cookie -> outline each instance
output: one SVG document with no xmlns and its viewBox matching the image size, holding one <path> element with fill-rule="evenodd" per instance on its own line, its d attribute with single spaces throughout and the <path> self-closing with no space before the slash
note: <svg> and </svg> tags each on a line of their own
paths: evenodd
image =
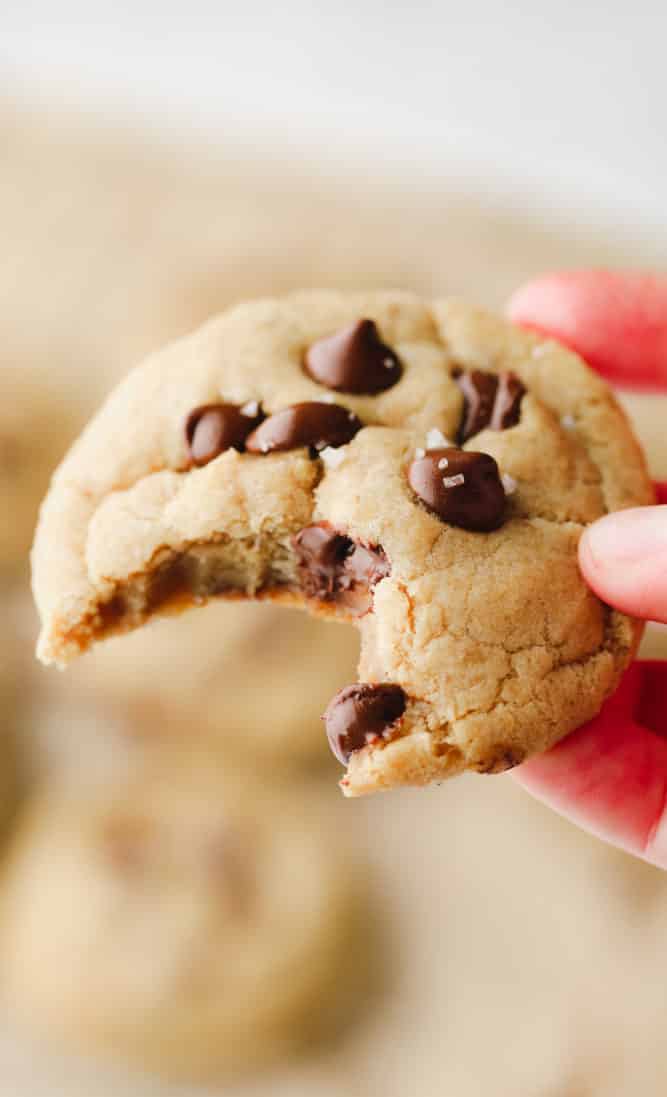
<svg viewBox="0 0 667 1097">
<path fill-rule="evenodd" d="M 39 675 L 46 707 L 64 710 L 102 708 L 118 716 L 127 732 L 150 749 L 165 742 L 206 743 L 213 752 L 263 770 L 300 768 L 325 763 L 330 756 L 320 729 L 320 718 L 329 698 L 355 675 L 359 644 L 355 631 L 270 605 L 214 602 L 195 613 L 153 622 L 149 627 L 101 645 L 65 675 Z"/>
<path fill-rule="evenodd" d="M 26 563 L 37 519 L 39 503 L 46 489 L 55 464 L 65 451 L 73 436 L 72 414 L 63 408 L 63 401 L 40 381 L 39 377 L 0 362 L 0 507 L 3 517 L 0 523 L 0 576 L 9 577 Z"/>
<path fill-rule="evenodd" d="M 290 1054 L 332 1034 L 362 996 L 363 964 L 354 945 L 361 913 L 356 884 L 345 869 L 339 830 L 329 832 L 318 809 L 318 826 L 304 826 L 301 812 L 287 796 L 182 759 L 179 766 L 146 774 L 122 785 L 97 788 L 94 796 L 48 795 L 33 806 L 11 853 L 1 900 L 0 965 L 8 1002 L 19 1020 L 67 1046 L 172 1078 L 193 1079 L 216 1078 Z"/>
<path fill-rule="evenodd" d="M 457 300 L 426 303 L 401 292 L 355 295 L 309 292 L 239 306 L 149 359 L 126 378 L 88 427 L 59 469 L 43 508 L 34 550 L 34 588 L 43 626 L 38 652 L 43 661 L 65 664 L 100 638 L 137 627 L 154 615 L 230 594 L 298 603 L 342 621 L 355 621 L 361 632 L 360 682 L 345 689 L 328 706 L 325 725 L 334 750 L 348 767 L 342 785 L 349 796 L 400 785 L 421 785 L 468 770 L 497 773 L 546 748 L 597 712 L 631 658 L 641 633 L 639 624 L 605 607 L 584 584 L 577 567 L 577 544 L 584 525 L 610 510 L 652 501 L 652 490 L 641 453 L 611 392 L 574 353 Z"/>
</svg>

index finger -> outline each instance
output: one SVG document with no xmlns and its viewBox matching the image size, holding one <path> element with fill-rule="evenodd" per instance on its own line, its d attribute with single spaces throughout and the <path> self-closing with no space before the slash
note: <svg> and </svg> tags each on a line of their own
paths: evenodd
<svg viewBox="0 0 667 1097">
<path fill-rule="evenodd" d="M 517 290 L 508 303 L 507 311 L 512 321 L 547 334 L 573 348 L 599 373 L 612 383 L 624 387 L 667 392 L 667 275 L 589 270 L 548 274 L 533 280 Z"/>
<path fill-rule="evenodd" d="M 606 703 L 599 716 L 564 739 L 550 751 L 527 762 L 513 772 L 518 782 L 538 798 L 591 832 L 663 868 L 667 868 L 667 703 L 667 663 L 639 663 L 630 668 L 617 692 Z M 514 321 L 554 337 L 572 347 L 610 382 L 630 388 L 667 391 L 667 276 L 585 270 L 542 276 L 518 290 L 509 301 L 508 312 Z M 657 485 L 660 502 L 667 502 L 664 485 Z"/>
</svg>

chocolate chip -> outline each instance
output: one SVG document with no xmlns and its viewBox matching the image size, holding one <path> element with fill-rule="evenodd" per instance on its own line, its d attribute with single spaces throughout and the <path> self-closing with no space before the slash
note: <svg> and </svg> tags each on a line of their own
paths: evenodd
<svg viewBox="0 0 667 1097">
<path fill-rule="evenodd" d="M 464 451 L 453 447 L 428 451 L 423 457 L 416 458 L 409 467 L 408 478 L 411 487 L 426 507 L 445 522 L 473 531 L 490 531 L 501 525 L 505 504 L 505 493 L 496 461 L 488 454 Z"/>
<path fill-rule="evenodd" d="M 327 737 L 333 753 L 343 765 L 347 764 L 351 754 L 369 743 L 382 738 L 388 738 L 392 727 L 404 713 L 406 706 L 406 697 L 402 688 L 395 684 L 368 684 L 358 683 L 342 689 L 331 701 L 324 715 Z"/>
<path fill-rule="evenodd" d="M 338 532 L 329 523 L 323 522 L 303 528 L 293 539 L 299 571 L 300 589 L 308 596 L 324 602 L 336 602 L 347 607 L 357 616 L 365 614 L 372 606 L 371 590 L 376 583 L 390 573 L 390 564 L 381 546 L 365 546 Z"/>
<path fill-rule="evenodd" d="M 379 546 L 367 547 L 360 543 L 355 543 L 353 549 L 344 564 L 345 578 L 354 583 L 361 583 L 371 586 L 390 573 L 390 566 L 383 549 Z"/>
<path fill-rule="evenodd" d="M 301 587 L 308 595 L 324 599 L 334 592 L 337 578 L 353 548 L 353 542 L 347 537 L 338 533 L 326 522 L 304 527 L 294 538 L 293 542 L 301 575 Z"/>
<path fill-rule="evenodd" d="M 369 319 L 363 319 L 350 326 L 313 344 L 305 354 L 304 369 L 317 382 L 333 390 L 346 393 L 374 395 L 391 387 L 399 381 L 402 373 L 401 363 L 393 349 L 381 341 L 375 322 Z"/>
<path fill-rule="evenodd" d="M 206 405 L 194 409 L 187 418 L 185 428 L 186 439 L 191 463 L 197 466 L 204 466 L 227 449 L 233 448 L 242 452 L 248 435 L 262 422 L 264 416 L 256 401 L 252 401 L 242 406 L 226 403 Z"/>
<path fill-rule="evenodd" d="M 519 421 L 521 400 L 526 391 L 524 386 L 517 376 L 509 371 L 499 374 L 498 381 L 498 386 L 492 415 L 488 427 L 493 430 L 503 430 L 516 425 Z"/>
<path fill-rule="evenodd" d="M 510 372 L 505 372 L 498 375 L 479 370 L 468 371 L 458 371 L 454 376 L 464 396 L 464 414 L 457 438 L 458 443 L 462 444 L 485 428 L 500 430 L 514 426 L 519 421 L 521 400 L 526 389 L 516 375 Z"/>
<path fill-rule="evenodd" d="M 263 453 L 287 451 L 306 446 L 318 451 L 330 446 L 335 448 L 349 442 L 361 428 L 362 424 L 356 415 L 341 405 L 311 401 L 292 405 L 270 416 L 246 439 L 246 451 L 253 453 Z"/>
</svg>

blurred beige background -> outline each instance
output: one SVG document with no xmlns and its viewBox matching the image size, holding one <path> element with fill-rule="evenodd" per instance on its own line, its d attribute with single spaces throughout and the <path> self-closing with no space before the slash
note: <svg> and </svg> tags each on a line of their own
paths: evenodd
<svg viewBox="0 0 667 1097">
<path fill-rule="evenodd" d="M 107 28 L 70 2 L 58 20 L 38 4 L 10 16 L 0 51 L 7 79 L 0 115 L 0 374 L 20 373 L 37 403 L 52 391 L 79 422 L 124 371 L 151 348 L 187 330 L 233 300 L 302 286 L 400 286 L 428 294 L 458 293 L 500 308 L 513 287 L 540 270 L 560 267 L 664 265 L 665 231 L 660 102 L 662 10 L 652 4 L 629 62 L 622 5 L 593 5 L 569 28 L 566 13 L 527 3 L 501 16 L 482 3 L 457 21 L 450 5 L 419 5 L 384 27 L 385 10 L 362 4 L 355 23 L 297 5 L 290 12 L 300 20 L 294 39 L 252 3 L 224 38 L 226 7 L 193 6 L 187 35 L 181 16 L 155 26 L 152 5 L 121 5 Z M 386 994 L 371 1001 L 345 1037 L 311 1058 L 265 1075 L 207 1090 L 168 1086 L 59 1053 L 6 1020 L 0 1028 L 0 1094 L 49 1097 L 147 1097 L 222 1092 L 238 1097 L 595 1097 L 659 1096 L 667 1091 L 665 972 L 667 968 L 667 880 L 661 873 L 593 840 L 527 798 L 507 777 L 461 779 L 445 787 L 344 803 L 343 813 L 355 858 L 370 865 L 369 877 L 388 944 Z M 662 434 L 663 403 L 633 403 L 656 475 L 667 473 Z M 319 793 L 327 810 L 340 810 L 333 768 Z M 26 692 L 46 690 L 44 675 L 33 671 Z"/>
</svg>

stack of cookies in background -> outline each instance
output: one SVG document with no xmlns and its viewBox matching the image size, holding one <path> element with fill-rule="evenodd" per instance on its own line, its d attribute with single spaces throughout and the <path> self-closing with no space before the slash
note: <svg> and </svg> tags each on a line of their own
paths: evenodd
<svg viewBox="0 0 667 1097">
<path fill-rule="evenodd" d="M 389 189 L 381 202 L 360 179 L 352 187 L 326 182 L 313 194 L 308 177 L 285 165 L 268 179 L 262 159 L 241 161 L 234 150 L 159 145 L 112 131 L 8 109 L 0 119 L 4 161 L 0 184 L 0 358 L 0 580 L 6 613 L 0 661 L 3 760 L 0 775 L 5 864 L 0 884 L 0 1097 L 25 1091 L 40 1097 L 162 1094 L 164 1081 L 211 1081 L 217 1093 L 379 1097 L 492 1094 L 613 1097 L 631 1092 L 658 1093 L 653 1080 L 667 1077 L 661 997 L 667 884 L 660 873 L 588 838 L 525 797 L 507 778 L 464 778 L 445 787 L 344 803 L 319 717 L 332 693 L 356 677 L 356 631 L 275 607 L 217 603 L 102 646 L 64 674 L 41 669 L 31 657 L 36 624 L 28 590 L 27 547 L 49 473 L 85 417 L 122 373 L 146 353 L 236 300 L 313 285 L 353 288 L 399 286 L 432 296 L 456 292 L 498 308 L 514 286 L 543 267 L 627 264 L 627 256 L 609 240 L 548 234 L 456 197 Z M 665 467 L 652 406 L 633 402 L 656 475 Z"/>
</svg>

